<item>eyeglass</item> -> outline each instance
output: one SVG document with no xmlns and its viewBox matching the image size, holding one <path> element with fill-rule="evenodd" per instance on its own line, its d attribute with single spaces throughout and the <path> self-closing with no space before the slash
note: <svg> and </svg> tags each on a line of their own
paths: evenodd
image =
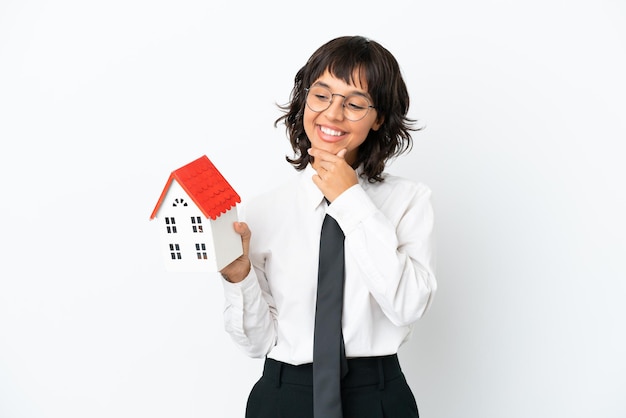
<svg viewBox="0 0 626 418">
<path fill-rule="evenodd" d="M 307 91 L 306 101 L 307 106 L 314 112 L 319 113 L 324 111 L 329 108 L 332 103 L 334 96 L 339 96 L 343 98 L 342 106 L 345 117 L 349 120 L 355 122 L 364 118 L 368 113 L 370 108 L 375 108 L 365 96 L 357 94 L 352 94 L 345 96 L 337 93 L 333 93 L 327 88 L 319 85 L 315 85 L 305 90 Z"/>
</svg>

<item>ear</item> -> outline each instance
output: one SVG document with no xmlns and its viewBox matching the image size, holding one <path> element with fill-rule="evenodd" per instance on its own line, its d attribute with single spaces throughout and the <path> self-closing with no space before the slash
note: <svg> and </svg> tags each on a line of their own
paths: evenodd
<svg viewBox="0 0 626 418">
<path fill-rule="evenodd" d="M 384 122 L 384 118 L 385 117 L 381 116 L 373 124 L 371 129 L 377 132 Z"/>
</svg>

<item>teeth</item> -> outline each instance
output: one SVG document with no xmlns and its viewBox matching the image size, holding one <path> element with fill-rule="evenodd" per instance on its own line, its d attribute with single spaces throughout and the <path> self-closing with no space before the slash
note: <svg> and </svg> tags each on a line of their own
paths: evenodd
<svg viewBox="0 0 626 418">
<path fill-rule="evenodd" d="M 322 132 L 328 135 L 337 136 L 341 136 L 343 133 L 340 131 L 336 131 L 322 126 L 320 128 Z"/>
</svg>

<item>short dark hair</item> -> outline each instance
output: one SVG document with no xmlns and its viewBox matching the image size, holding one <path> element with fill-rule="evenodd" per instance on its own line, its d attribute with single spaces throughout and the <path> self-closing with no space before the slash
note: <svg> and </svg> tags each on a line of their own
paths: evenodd
<svg viewBox="0 0 626 418">
<path fill-rule="evenodd" d="M 312 158 L 307 151 L 311 144 L 304 130 L 303 119 L 307 88 L 313 83 L 327 70 L 334 76 L 349 84 L 355 84 L 353 78 L 356 70 L 360 70 L 366 79 L 369 94 L 372 98 L 379 118 L 385 119 L 378 131 L 371 130 L 364 142 L 360 145 L 355 165 L 363 165 L 364 174 L 370 182 L 383 181 L 382 174 L 389 159 L 409 151 L 412 147 L 411 131 L 418 131 L 414 120 L 407 117 L 409 106 L 409 95 L 397 61 L 393 55 L 379 43 L 361 36 L 346 36 L 333 39 L 317 49 L 302 68 L 296 74 L 289 102 L 279 107 L 284 113 L 274 124 L 284 123 L 293 150 L 295 154 L 294 159 L 286 155 L 286 160 L 298 170 L 304 170 Z"/>
</svg>

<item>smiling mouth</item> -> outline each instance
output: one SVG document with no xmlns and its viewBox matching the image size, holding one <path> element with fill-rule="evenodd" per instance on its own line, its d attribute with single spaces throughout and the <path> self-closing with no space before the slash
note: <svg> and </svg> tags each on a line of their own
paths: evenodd
<svg viewBox="0 0 626 418">
<path fill-rule="evenodd" d="M 341 136 L 345 134 L 345 132 L 338 131 L 322 126 L 320 126 L 320 128 L 321 132 L 327 135 L 334 136 Z"/>
</svg>

